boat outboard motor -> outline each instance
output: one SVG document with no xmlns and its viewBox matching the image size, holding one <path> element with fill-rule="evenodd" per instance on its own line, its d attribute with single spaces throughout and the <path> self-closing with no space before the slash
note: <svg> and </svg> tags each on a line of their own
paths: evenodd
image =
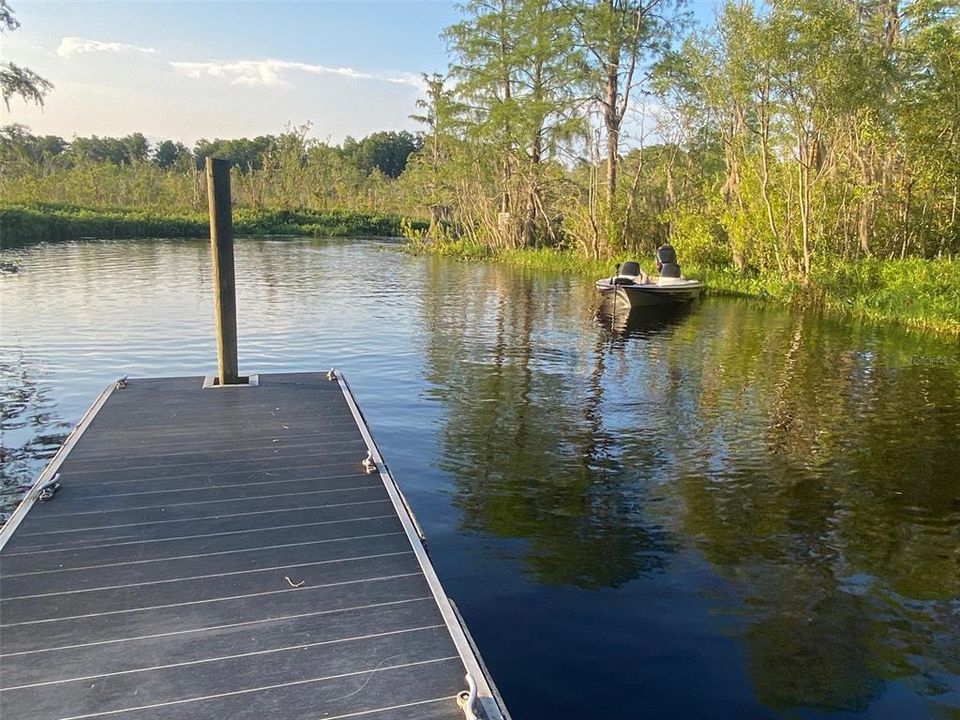
<svg viewBox="0 0 960 720">
<path fill-rule="evenodd" d="M 673 248 L 669 244 L 665 244 L 656 249 L 656 263 L 658 271 L 660 277 L 677 278 L 681 277 L 680 267 L 676 260 L 676 254 Z"/>
</svg>

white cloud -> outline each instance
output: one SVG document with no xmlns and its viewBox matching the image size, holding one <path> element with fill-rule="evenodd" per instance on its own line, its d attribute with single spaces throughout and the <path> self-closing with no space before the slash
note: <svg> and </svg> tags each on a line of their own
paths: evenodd
<svg viewBox="0 0 960 720">
<path fill-rule="evenodd" d="M 385 79 L 391 83 L 407 85 L 411 86 L 425 92 L 427 88 L 427 86 L 421 75 L 417 73 L 409 73 L 405 72 Z"/>
<path fill-rule="evenodd" d="M 319 65 L 272 59 L 266 60 L 241 60 L 229 62 L 170 62 L 173 71 L 190 78 L 199 79 L 206 76 L 224 79 L 235 85 L 259 86 L 283 86 L 290 87 L 291 83 L 283 78 L 290 72 L 301 72 L 324 76 L 338 76 L 362 80 L 370 80 L 402 84 L 422 89 L 422 82 L 419 76 L 411 73 L 401 73 L 393 76 L 371 74 L 347 67 L 330 67 Z"/>
<path fill-rule="evenodd" d="M 78 54 L 98 52 L 117 53 L 157 54 L 157 50 L 150 48 L 146 48 L 118 42 L 106 42 L 74 37 L 64 37 L 61 42 L 56 52 L 60 57 L 67 57 Z"/>
</svg>

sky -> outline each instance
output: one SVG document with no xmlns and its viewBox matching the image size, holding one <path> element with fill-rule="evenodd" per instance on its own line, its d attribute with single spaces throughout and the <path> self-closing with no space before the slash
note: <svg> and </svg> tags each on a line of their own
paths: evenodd
<svg viewBox="0 0 960 720">
<path fill-rule="evenodd" d="M 172 139 L 191 145 L 198 139 L 245 137 L 283 132 L 286 126 L 310 123 L 312 136 L 338 145 L 347 135 L 359 138 L 381 130 L 417 130 L 417 123 L 409 119 L 422 92 L 421 73 L 445 72 L 447 61 L 441 30 L 461 18 L 453 3 L 433 0 L 270 2 L 47 2 L 9 0 L 22 27 L 2 37 L 1 60 L 28 67 L 55 84 L 41 109 L 14 98 L 9 111 L 0 104 L 0 124 L 21 123 L 36 135 L 85 136 L 119 136 L 140 131 L 153 141 Z"/>
<path fill-rule="evenodd" d="M 358 139 L 380 130 L 418 130 L 418 124 L 409 118 L 423 94 L 421 73 L 446 72 L 448 59 L 441 31 L 462 18 L 454 3 L 437 0 L 304 0 L 297 2 L 198 0 L 183 2 L 125 0 L 108 2 L 8 0 L 22 26 L 0 38 L 0 59 L 30 68 L 55 84 L 42 109 L 13 98 L 9 112 L 0 102 L 0 124 L 21 123 L 37 135 L 56 134 L 68 140 L 77 136 L 121 136 L 140 131 L 155 143 L 169 138 L 192 146 L 198 139 L 249 137 L 283 132 L 287 127 L 310 124 L 310 136 L 337 145 L 348 135 Z"/>
</svg>

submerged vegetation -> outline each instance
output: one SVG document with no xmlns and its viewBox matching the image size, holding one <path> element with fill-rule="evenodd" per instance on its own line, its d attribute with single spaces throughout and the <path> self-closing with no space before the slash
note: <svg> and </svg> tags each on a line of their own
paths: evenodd
<svg viewBox="0 0 960 720">
<path fill-rule="evenodd" d="M 714 288 L 762 295 L 954 332 L 960 312 L 957 288 L 960 221 L 960 16 L 955 4 L 944 0 L 728 0 L 719 7 L 711 27 L 695 27 L 678 0 L 470 0 L 462 6 L 463 19 L 444 31 L 450 54 L 450 74 L 424 76 L 425 92 L 415 114 L 421 133 L 383 132 L 336 146 L 311 138 L 309 124 L 253 139 L 199 140 L 192 149 L 170 139 L 152 146 L 140 132 L 121 138 L 35 136 L 19 125 L 0 130 L 0 197 L 4 240 L 123 235 L 200 236 L 206 234 L 203 159 L 211 154 L 231 160 L 238 233 L 405 234 L 416 250 L 594 273 L 621 258 L 646 258 L 664 240 L 675 244 L 687 275 L 696 273 Z"/>
</svg>

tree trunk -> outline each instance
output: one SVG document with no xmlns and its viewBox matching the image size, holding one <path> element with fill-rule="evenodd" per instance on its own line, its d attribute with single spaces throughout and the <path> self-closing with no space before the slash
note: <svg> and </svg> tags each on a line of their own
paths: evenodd
<svg viewBox="0 0 960 720">
<path fill-rule="evenodd" d="M 810 269 L 810 166 L 812 160 L 810 156 L 810 147 L 801 146 L 800 152 L 801 158 L 799 165 L 799 207 L 801 219 L 802 259 L 802 275 L 809 275 Z"/>
<path fill-rule="evenodd" d="M 623 223 L 621 229 L 620 242 L 622 247 L 627 247 L 627 234 L 632 217 L 636 204 L 637 189 L 639 185 L 639 181 L 644 167 L 643 147 L 641 145 L 640 152 L 640 156 L 637 169 L 633 179 L 626 209 L 624 215 Z"/>
<path fill-rule="evenodd" d="M 604 118 L 607 137 L 607 160 L 606 195 L 608 211 L 612 211 L 614 206 L 617 177 L 617 163 L 619 144 L 619 133 L 620 121 L 617 115 L 618 96 L 617 77 L 617 68 L 619 64 L 619 58 L 611 55 L 607 77 L 604 107 Z"/>
<path fill-rule="evenodd" d="M 761 174 L 761 195 L 765 206 L 768 225 L 774 242 L 774 251 L 779 273 L 784 272 L 781 234 L 777 226 L 769 190 L 770 181 L 769 166 L 769 151 L 768 147 L 769 137 L 769 117 L 766 112 L 765 102 L 762 107 L 764 108 L 760 121 Z"/>
<path fill-rule="evenodd" d="M 901 259 L 906 258 L 910 236 L 910 216 L 912 197 L 913 179 L 907 183 L 906 194 L 903 217 L 903 226 L 902 230 L 903 236 L 901 254 Z"/>
<path fill-rule="evenodd" d="M 504 124 L 504 151 L 502 173 L 502 179 L 503 183 L 501 201 L 501 213 L 510 213 L 510 205 L 511 157 L 512 143 L 509 119 L 505 119 Z M 512 98 L 511 80 L 509 68 L 511 64 L 507 61 L 508 49 L 506 42 L 506 31 L 502 30 L 500 34 L 500 50 L 504 71 L 502 79 L 503 99 L 505 104 L 509 104 Z M 501 0 L 500 7 L 501 18 L 505 18 L 507 11 L 506 0 Z"/>
</svg>

